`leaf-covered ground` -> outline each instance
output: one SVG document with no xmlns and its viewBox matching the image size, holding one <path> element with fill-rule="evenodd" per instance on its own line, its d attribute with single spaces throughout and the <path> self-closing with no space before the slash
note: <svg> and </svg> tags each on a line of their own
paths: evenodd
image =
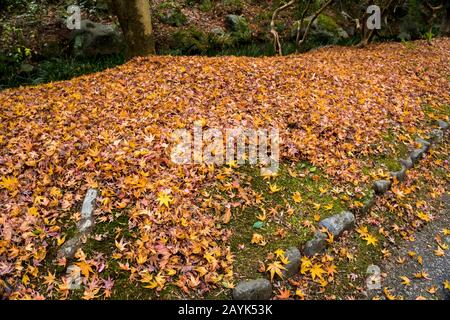
<svg viewBox="0 0 450 320">
<path fill-rule="evenodd" d="M 67 81 L 0 92 L 0 204 L 0 273 L 2 283 L 13 289 L 12 298 L 144 298 L 142 290 L 116 293 L 114 289 L 121 285 L 148 290 L 150 296 L 173 290 L 182 296 L 205 296 L 213 289 L 220 292 L 232 287 L 238 278 L 250 276 L 246 268 L 235 268 L 245 247 L 259 248 L 292 234 L 294 227 L 301 240 L 311 233 L 320 218 L 341 208 L 358 206 L 366 194 L 367 186 L 374 177 L 386 175 L 392 156 L 402 154 L 417 134 L 426 135 L 434 119 L 448 120 L 450 100 L 450 40 L 443 38 L 435 41 L 433 46 L 420 42 L 409 44 L 380 44 L 365 49 L 347 48 L 329 48 L 302 55 L 272 58 L 250 58 L 160 57 L 138 58 L 120 67 Z M 278 127 L 282 138 L 281 152 L 283 161 L 281 177 L 258 177 L 251 167 L 237 167 L 231 163 L 225 166 L 175 165 L 170 161 L 171 133 L 177 128 L 191 128 L 198 119 L 209 129 L 242 126 L 261 128 Z M 79 206 L 89 187 L 101 190 L 96 213 L 97 226 L 92 239 L 86 239 L 86 247 L 76 253 L 75 263 L 83 270 L 83 289 L 78 296 L 69 290 L 65 270 L 69 262 L 55 257 L 57 247 L 70 237 L 75 222 L 80 219 Z M 244 210 L 253 210 L 249 222 L 264 221 L 267 235 L 251 231 L 250 238 L 235 239 Z M 322 279 L 319 267 L 315 277 Z"/>
</svg>

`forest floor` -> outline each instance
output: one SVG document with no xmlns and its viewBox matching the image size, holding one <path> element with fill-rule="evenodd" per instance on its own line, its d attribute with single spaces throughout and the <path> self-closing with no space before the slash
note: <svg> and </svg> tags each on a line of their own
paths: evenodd
<svg viewBox="0 0 450 320">
<path fill-rule="evenodd" d="M 301 248 L 317 229 L 320 220 L 346 209 L 358 209 L 369 195 L 373 180 L 389 177 L 389 172 L 400 169 L 397 161 L 417 146 L 416 137 L 428 138 L 437 120 L 449 121 L 450 112 L 450 40 L 444 38 L 434 40 L 432 46 L 423 41 L 406 44 L 378 44 L 363 49 L 332 47 L 300 55 L 266 58 L 153 57 L 137 58 L 121 66 L 70 80 L 0 91 L 0 203 L 0 284 L 8 298 L 81 298 L 85 299 L 122 298 L 142 299 L 181 298 L 229 298 L 231 290 L 240 280 L 264 276 L 283 262 L 284 250 L 292 246 Z M 370 213 L 357 219 L 357 229 L 338 240 L 324 255 L 303 259 L 300 274 L 289 280 L 273 278 L 276 299 L 348 299 L 369 297 L 364 285 L 368 266 L 392 260 L 394 247 L 404 241 L 414 241 L 416 232 L 429 222 L 439 219 L 439 205 L 433 201 L 445 195 L 449 183 L 448 142 L 446 136 L 408 176 L 406 181 L 379 199 Z M 229 162 L 222 165 L 174 164 L 170 156 L 175 142 L 170 138 L 176 129 L 192 129 L 196 122 L 204 130 L 243 127 L 257 129 L 277 128 L 280 133 L 281 164 L 277 174 L 261 174 L 259 166 Z M 99 189 L 94 228 L 73 258 L 57 258 L 56 252 L 73 234 L 80 219 L 80 206 L 88 188 Z M 71 290 L 66 270 L 72 263 L 81 269 L 82 287 L 78 290 Z M 437 256 L 449 255 L 445 245 L 438 243 Z M 387 286 L 382 295 L 393 298 Z M 441 233 L 448 234 L 448 226 Z"/>
</svg>

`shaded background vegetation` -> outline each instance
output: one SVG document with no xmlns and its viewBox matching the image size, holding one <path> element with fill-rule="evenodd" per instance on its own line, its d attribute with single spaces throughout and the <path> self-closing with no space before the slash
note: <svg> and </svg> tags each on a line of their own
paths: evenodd
<svg viewBox="0 0 450 320">
<path fill-rule="evenodd" d="M 111 52 L 100 49 L 87 51 L 79 53 L 76 49 L 79 40 L 83 38 L 66 27 L 65 20 L 68 15 L 66 10 L 69 5 L 76 4 L 81 7 L 83 20 L 95 22 L 105 26 L 111 26 L 115 33 L 120 33 L 117 20 L 109 9 L 107 0 L 36 0 L 32 1 L 18 0 L 0 0 L 0 90 L 5 88 L 67 79 L 87 73 L 96 72 L 125 62 L 123 48 L 119 46 L 112 48 Z M 264 1 L 254 0 L 152 0 L 152 17 L 157 54 L 166 55 L 208 55 L 267 56 L 274 55 L 275 51 L 270 33 L 270 22 L 274 10 L 287 1 L 283 0 Z M 430 11 L 429 5 L 438 6 L 442 1 L 403 0 L 393 2 L 397 3 L 389 14 L 389 24 L 374 36 L 374 41 L 406 41 L 423 38 L 430 39 L 439 33 L 439 26 L 446 11 L 445 7 L 435 12 Z M 337 0 L 319 16 L 313 30 L 302 47 L 301 52 L 328 45 L 354 45 L 360 42 L 361 34 L 356 28 L 353 18 L 360 18 L 367 7 L 366 1 L 346 0 Z M 295 5 L 281 14 L 276 21 L 276 28 L 280 35 L 284 54 L 291 54 L 296 51 L 295 32 L 297 28 L 294 22 L 300 19 L 307 1 L 298 1 Z M 310 11 L 316 10 L 325 1 L 315 0 Z M 390 1 L 379 1 L 381 6 Z"/>
</svg>

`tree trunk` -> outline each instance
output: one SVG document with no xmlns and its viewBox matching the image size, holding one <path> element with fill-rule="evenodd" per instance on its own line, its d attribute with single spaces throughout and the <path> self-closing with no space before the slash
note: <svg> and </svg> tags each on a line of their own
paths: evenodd
<svg viewBox="0 0 450 320">
<path fill-rule="evenodd" d="M 118 18 L 127 46 L 126 56 L 129 58 L 136 56 L 143 56 L 155 54 L 155 46 L 152 28 L 151 17 L 151 10 L 149 0 L 111 0 L 112 9 L 114 13 Z"/>
</svg>

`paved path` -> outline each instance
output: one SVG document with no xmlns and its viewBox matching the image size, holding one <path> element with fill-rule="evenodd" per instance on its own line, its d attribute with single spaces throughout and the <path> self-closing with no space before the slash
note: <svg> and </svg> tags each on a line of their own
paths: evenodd
<svg viewBox="0 0 450 320">
<path fill-rule="evenodd" d="M 444 288 L 443 284 L 445 280 L 450 280 L 450 235 L 444 236 L 442 230 L 446 228 L 450 230 L 450 195 L 446 194 L 442 199 L 443 207 L 438 213 L 435 220 L 427 225 L 420 231 L 415 234 L 416 240 L 413 242 L 405 242 L 397 249 L 393 253 L 390 259 L 385 264 L 380 266 L 382 273 L 388 274 L 381 282 L 382 288 L 388 287 L 391 293 L 395 296 L 410 300 L 419 297 L 423 297 L 427 299 L 441 299 L 450 300 L 450 291 Z M 448 245 L 449 249 L 444 251 L 445 255 L 441 257 L 435 255 L 434 252 L 438 246 L 435 238 L 439 233 L 442 237 L 442 241 Z M 427 274 L 430 279 L 416 278 L 414 275 L 423 270 Z M 402 284 L 401 276 L 406 276 L 411 281 L 410 285 L 406 285 Z M 372 292 L 371 296 L 378 295 L 385 298 L 385 294 L 381 291 L 376 292 Z M 405 262 L 402 265 L 395 261 L 399 258 L 405 258 Z M 426 291 L 433 287 L 438 288 L 435 294 Z M 417 260 L 418 255 L 424 259 L 422 267 Z M 415 252 L 416 256 L 412 259 L 408 254 L 410 251 Z"/>
</svg>

